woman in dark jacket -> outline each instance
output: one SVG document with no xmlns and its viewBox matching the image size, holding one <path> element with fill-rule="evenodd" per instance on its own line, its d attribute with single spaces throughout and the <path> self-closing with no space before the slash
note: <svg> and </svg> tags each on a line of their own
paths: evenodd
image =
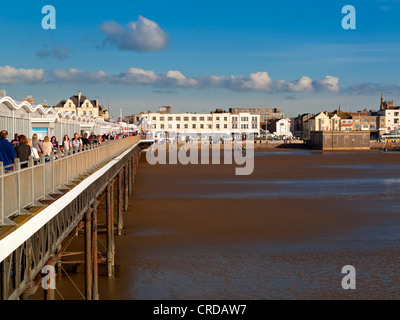
<svg viewBox="0 0 400 320">
<path fill-rule="evenodd" d="M 19 142 L 17 146 L 15 148 L 16 158 L 19 158 L 21 163 L 22 162 L 28 161 L 28 159 L 31 154 L 31 148 L 28 144 L 27 145 L 28 141 L 25 135 L 21 135 L 19 138 Z M 21 168 L 25 168 L 29 166 L 26 163 L 21 165 Z"/>
</svg>

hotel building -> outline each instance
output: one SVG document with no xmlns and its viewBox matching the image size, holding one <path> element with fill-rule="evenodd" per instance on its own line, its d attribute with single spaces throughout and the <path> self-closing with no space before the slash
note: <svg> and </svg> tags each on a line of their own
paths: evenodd
<svg viewBox="0 0 400 320">
<path fill-rule="evenodd" d="M 171 114 L 153 113 L 143 114 L 143 119 L 147 124 L 147 128 L 154 132 L 159 137 L 167 137 L 169 133 L 176 133 L 181 137 L 180 140 L 185 140 L 187 136 L 191 136 L 194 134 L 201 134 L 205 136 L 215 134 L 220 134 L 231 135 L 235 133 L 239 134 L 252 133 L 257 136 L 260 134 L 260 116 L 248 113 L 231 114 L 226 112 L 220 112 L 222 113 L 201 114 L 193 113 Z"/>
</svg>

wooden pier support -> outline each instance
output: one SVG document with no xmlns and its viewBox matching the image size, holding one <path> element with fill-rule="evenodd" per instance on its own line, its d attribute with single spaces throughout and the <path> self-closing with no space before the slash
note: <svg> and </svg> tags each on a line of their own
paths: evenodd
<svg viewBox="0 0 400 320">
<path fill-rule="evenodd" d="M 126 164 L 124 168 L 124 211 L 126 211 L 128 210 L 129 198 L 129 164 Z"/>
<path fill-rule="evenodd" d="M 91 239 L 92 241 L 91 218 L 92 214 L 92 210 L 91 208 L 86 211 L 85 216 L 85 296 L 86 300 L 91 300 L 92 298 L 92 246 Z"/>
<path fill-rule="evenodd" d="M 131 157 L 128 162 L 127 167 L 128 165 L 128 193 L 130 197 L 132 195 L 133 183 L 133 157 Z"/>
<path fill-rule="evenodd" d="M 107 186 L 106 208 L 106 212 L 107 240 L 107 263 L 108 277 L 112 277 L 114 273 L 113 267 L 114 263 L 114 256 L 113 251 L 114 253 L 113 232 L 114 227 L 113 214 L 114 209 L 113 200 L 113 182 L 112 182 Z"/>
<path fill-rule="evenodd" d="M 117 192 L 118 196 L 118 213 L 117 218 L 118 216 L 117 225 L 117 229 L 118 235 L 121 235 L 122 234 L 123 222 L 123 196 L 124 198 L 123 191 L 123 176 L 122 178 L 123 173 L 123 169 L 119 172 L 117 180 L 118 184 L 118 188 Z"/>
<path fill-rule="evenodd" d="M 99 202 L 96 200 L 92 205 L 92 245 L 93 267 L 93 286 L 92 299 L 95 300 L 99 300 L 98 279 L 98 257 L 97 236 L 97 218 L 98 206 Z"/>
</svg>

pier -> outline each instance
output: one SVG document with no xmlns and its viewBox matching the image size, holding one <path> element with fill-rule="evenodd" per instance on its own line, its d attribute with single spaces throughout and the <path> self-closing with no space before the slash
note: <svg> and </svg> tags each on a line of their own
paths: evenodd
<svg viewBox="0 0 400 320">
<path fill-rule="evenodd" d="M 134 136 L 84 148 L 73 154 L 60 156 L 52 154 L 49 158 L 41 157 L 40 162 L 35 164 L 33 158 L 29 160 L 28 167 L 22 169 L 18 159 L 13 165 L 12 172 L 8 173 L 0 164 L 0 300 L 30 299 L 37 291 L 42 289 L 44 299 L 54 300 L 54 289 L 41 286 L 42 280 L 47 275 L 42 274 L 43 266 L 61 268 L 65 256 L 83 253 L 85 273 L 85 300 L 99 300 L 98 282 L 98 263 L 104 263 L 107 267 L 108 276 L 113 276 L 115 248 L 114 237 L 122 232 L 123 224 L 123 212 L 127 210 L 141 150 L 152 144 L 153 140 L 138 136 Z M 68 245 L 79 233 L 84 233 L 84 245 L 81 252 L 66 252 Z M 106 252 L 98 254 L 98 231 L 104 231 L 107 239 Z M 105 212 L 105 226 L 98 225 L 99 211 Z M 98 256 L 105 256 L 104 261 L 99 261 Z"/>
</svg>

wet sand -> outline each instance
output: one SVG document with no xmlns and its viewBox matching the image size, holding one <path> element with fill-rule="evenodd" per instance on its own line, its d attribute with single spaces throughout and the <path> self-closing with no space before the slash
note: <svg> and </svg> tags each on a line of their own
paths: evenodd
<svg viewBox="0 0 400 320">
<path fill-rule="evenodd" d="M 364 152 L 331 152 L 287 150 L 255 153 L 255 172 L 250 176 L 234 176 L 235 165 L 149 165 L 142 155 L 129 208 L 124 217 L 125 226 L 122 236 L 116 236 L 116 276 L 112 279 L 103 276 L 99 279 L 101 299 L 398 299 L 400 294 L 400 206 L 397 201 L 400 188 L 400 153 Z M 341 268 L 346 265 L 353 265 L 357 271 L 357 290 L 343 290 Z M 67 281 L 64 276 L 58 283 L 62 291 Z M 78 282 L 82 280 L 82 275 L 73 275 Z"/>
</svg>

